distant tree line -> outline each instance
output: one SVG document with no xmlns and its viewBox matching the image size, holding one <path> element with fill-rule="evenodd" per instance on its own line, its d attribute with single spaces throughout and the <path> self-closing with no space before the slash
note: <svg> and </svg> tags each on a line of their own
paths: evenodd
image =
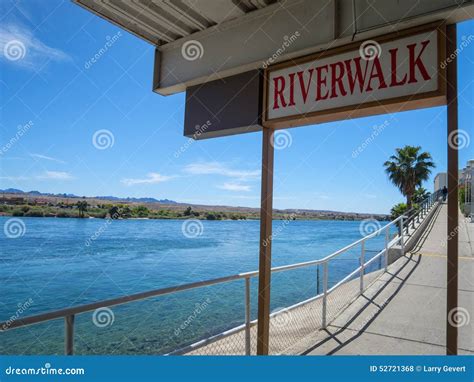
<svg viewBox="0 0 474 382">
<path fill-rule="evenodd" d="M 156 210 L 150 209 L 146 206 L 142 205 L 111 204 L 105 203 L 92 206 L 85 200 L 81 200 L 73 204 L 69 204 L 61 202 L 36 205 L 34 203 L 28 204 L 13 205 L 7 204 L 0 204 L 0 214 L 22 217 L 62 217 L 85 218 L 134 219 L 182 219 L 193 218 L 211 220 L 245 220 L 249 218 L 255 218 L 259 216 L 224 212 L 204 212 L 194 211 L 190 205 L 183 210 L 160 209 Z"/>
</svg>

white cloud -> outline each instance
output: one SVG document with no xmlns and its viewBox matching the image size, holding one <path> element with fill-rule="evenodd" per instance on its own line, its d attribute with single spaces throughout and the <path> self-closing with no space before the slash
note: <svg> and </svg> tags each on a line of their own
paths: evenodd
<svg viewBox="0 0 474 382">
<path fill-rule="evenodd" d="M 187 165 L 184 170 L 186 172 L 195 175 L 219 175 L 228 177 L 237 178 L 240 180 L 246 180 L 257 179 L 260 175 L 260 170 L 238 170 L 232 169 L 221 163 L 217 162 L 210 162 L 206 163 L 195 163 Z"/>
<path fill-rule="evenodd" d="M 67 54 L 60 50 L 49 46 L 44 43 L 35 36 L 32 31 L 22 26 L 15 24 L 7 24 L 0 27 L 0 59 L 25 68 L 39 70 L 48 60 L 55 61 L 63 61 L 71 59 Z"/>
<path fill-rule="evenodd" d="M 70 173 L 66 172 L 56 171 L 46 171 L 42 174 L 37 176 L 38 179 L 45 180 L 69 180 L 73 179 L 73 177 Z"/>
<path fill-rule="evenodd" d="M 173 176 L 168 176 L 162 175 L 158 173 L 148 173 L 146 178 L 141 179 L 127 178 L 121 180 L 122 183 L 128 186 L 140 184 L 155 184 L 164 182 L 169 180 L 173 178 Z"/>
<path fill-rule="evenodd" d="M 32 153 L 29 155 L 34 158 L 47 160 L 52 161 L 63 164 L 67 163 L 59 159 L 55 158 L 40 154 Z"/>
<path fill-rule="evenodd" d="M 236 183 L 227 182 L 222 185 L 218 186 L 218 188 L 225 190 L 232 191 L 247 192 L 251 191 L 251 187 L 248 185 L 247 185 Z"/>
<path fill-rule="evenodd" d="M 22 181 L 29 180 L 29 178 L 24 176 L 15 176 L 17 177 L 9 176 L 0 176 L 0 179 L 4 180 L 15 181 Z"/>
</svg>

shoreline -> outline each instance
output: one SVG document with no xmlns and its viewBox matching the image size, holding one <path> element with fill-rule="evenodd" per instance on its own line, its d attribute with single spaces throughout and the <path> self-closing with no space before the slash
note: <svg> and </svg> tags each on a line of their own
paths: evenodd
<svg viewBox="0 0 474 382">
<path fill-rule="evenodd" d="M 7 218 L 16 218 L 23 219 L 21 218 L 54 219 L 61 219 L 59 220 L 70 219 L 84 220 L 86 221 L 91 219 L 96 220 L 130 221 L 144 221 L 167 220 L 185 221 L 190 219 L 194 220 L 214 222 L 223 221 L 229 222 L 234 221 L 234 222 L 249 221 L 259 221 L 259 218 L 233 219 L 207 219 L 204 217 L 160 217 L 130 218 L 125 218 L 113 219 L 109 217 L 105 217 L 105 218 L 88 216 L 84 217 L 72 216 L 16 216 L 16 215 L 0 213 L 0 218 L 4 217 Z M 304 218 L 286 219 L 282 217 L 273 217 L 272 221 L 362 221 L 367 220 L 367 218 L 351 219 L 331 219 L 326 217 L 314 218 Z M 379 219 L 373 218 L 373 220 L 384 222 L 389 220 L 388 216 L 386 219 Z"/>
</svg>

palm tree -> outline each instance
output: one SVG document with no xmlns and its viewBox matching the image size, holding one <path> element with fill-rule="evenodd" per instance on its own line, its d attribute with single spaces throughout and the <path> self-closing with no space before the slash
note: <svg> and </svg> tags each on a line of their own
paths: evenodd
<svg viewBox="0 0 474 382">
<path fill-rule="evenodd" d="M 413 198 L 416 188 L 421 186 L 422 182 L 428 180 L 431 170 L 435 165 L 430 154 L 427 152 L 420 152 L 421 148 L 420 146 L 404 146 L 406 147 L 396 149 L 396 155 L 392 155 L 384 164 L 385 170 L 393 184 L 398 187 L 400 191 L 406 198 L 407 209 L 411 209 Z"/>
<path fill-rule="evenodd" d="M 392 207 L 392 208 L 390 212 L 391 216 L 391 219 L 394 220 L 405 213 L 407 210 L 407 205 L 404 203 L 399 203 Z"/>
<path fill-rule="evenodd" d="M 88 205 L 87 201 L 83 200 L 85 201 L 78 201 L 76 205 L 79 211 L 79 216 L 83 218 L 84 216 L 84 214 L 87 210 Z"/>
<path fill-rule="evenodd" d="M 423 202 L 426 198 L 430 196 L 431 193 L 428 191 L 423 187 L 420 187 L 416 189 L 413 196 L 413 202 L 418 204 L 419 203 Z"/>
</svg>

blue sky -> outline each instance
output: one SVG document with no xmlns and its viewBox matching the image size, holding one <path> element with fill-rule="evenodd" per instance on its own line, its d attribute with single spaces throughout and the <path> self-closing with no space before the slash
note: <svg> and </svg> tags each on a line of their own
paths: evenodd
<svg viewBox="0 0 474 382">
<path fill-rule="evenodd" d="M 1 155 L 0 188 L 10 187 L 56 193 L 63 192 L 87 196 L 104 195 L 167 198 L 182 202 L 258 207 L 260 194 L 259 178 L 261 151 L 261 133 L 256 133 L 192 142 L 183 136 L 184 94 L 163 97 L 151 92 L 154 47 L 67 1 L 23 2 L 1 0 L 0 5 L 1 91 L 0 134 L 2 147 L 23 132 Z M 392 205 L 405 199 L 389 182 L 383 170 L 383 163 L 397 148 L 407 144 L 420 146 L 433 155 L 437 168 L 425 187 L 431 191 L 433 175 L 446 169 L 446 107 L 439 107 L 414 111 L 290 129 L 289 146 L 275 152 L 275 208 L 304 208 L 364 212 L 387 213 Z M 471 43 L 459 55 L 459 128 L 471 135 L 474 105 L 474 47 Z M 474 20 L 458 25 L 458 39 L 474 35 Z M 460 151 L 460 165 L 474 157 L 474 141 Z M 375 140 L 356 155 L 352 154 L 371 135 L 374 128 L 380 131 Z M 112 46 L 93 64 L 90 59 L 108 42 Z M 25 50 L 16 53 L 10 41 L 21 41 Z M 11 49 L 9 58 L 5 54 L 7 47 Z"/>
</svg>

